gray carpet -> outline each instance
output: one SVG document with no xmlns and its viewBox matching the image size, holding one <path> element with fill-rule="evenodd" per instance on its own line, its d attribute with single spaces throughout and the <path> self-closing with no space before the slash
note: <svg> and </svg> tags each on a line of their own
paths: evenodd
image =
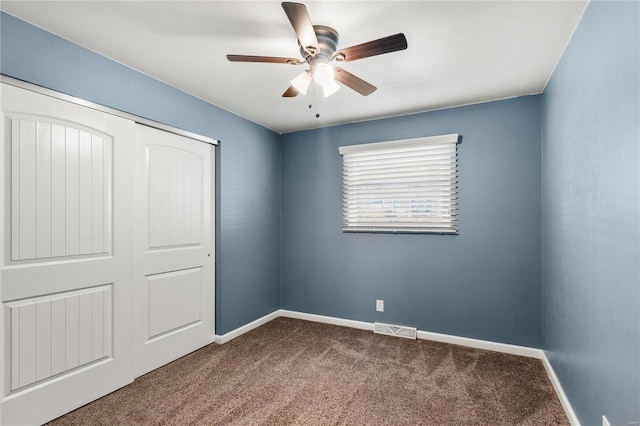
<svg viewBox="0 0 640 426">
<path fill-rule="evenodd" d="M 145 424 L 340 425 L 545 425 L 569 424 L 540 360 L 427 341 L 384 336 L 354 329 L 285 318 L 279 318 L 224 345 L 212 344 L 139 378 L 133 383 L 52 422 L 56 425 Z"/>
</svg>

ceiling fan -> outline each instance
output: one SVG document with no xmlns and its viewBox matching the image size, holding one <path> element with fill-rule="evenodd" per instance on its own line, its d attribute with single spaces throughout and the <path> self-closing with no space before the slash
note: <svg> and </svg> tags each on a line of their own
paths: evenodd
<svg viewBox="0 0 640 426">
<path fill-rule="evenodd" d="M 234 62 L 253 62 L 297 65 L 308 64 L 309 68 L 292 80 L 289 88 L 284 92 L 283 97 L 294 97 L 301 93 L 305 96 L 312 80 L 322 87 L 325 98 L 336 92 L 340 87 L 336 81 L 350 88 L 364 96 L 373 93 L 377 88 L 371 84 L 339 67 L 329 65 L 330 61 L 347 62 L 406 49 L 407 43 L 406 37 L 401 33 L 338 50 L 339 33 L 331 27 L 319 25 L 312 25 L 306 6 L 299 3 L 283 2 L 282 6 L 297 36 L 301 54 L 304 59 L 277 57 L 241 55 L 227 55 L 228 60 Z"/>
</svg>

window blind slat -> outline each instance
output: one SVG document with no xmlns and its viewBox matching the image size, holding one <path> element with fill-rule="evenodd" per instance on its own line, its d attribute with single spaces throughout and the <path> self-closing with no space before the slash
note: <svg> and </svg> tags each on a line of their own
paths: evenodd
<svg viewBox="0 0 640 426">
<path fill-rule="evenodd" d="M 357 199 L 344 197 L 344 207 L 371 205 L 384 206 L 405 204 L 418 205 L 434 205 L 434 206 L 443 204 L 450 205 L 457 204 L 456 199 L 448 198 L 417 198 L 401 197 L 380 199 L 368 198 L 361 198 Z"/>
<path fill-rule="evenodd" d="M 452 187 L 450 182 L 436 182 L 431 184 L 422 186 L 420 187 L 432 191 L 437 191 L 448 190 Z M 377 189 L 382 189 L 378 186 L 373 185 L 368 187 L 363 186 L 351 189 L 356 193 L 348 194 L 349 195 L 356 195 L 365 190 L 369 191 L 369 193 L 373 193 Z M 423 182 L 423 184 L 428 184 L 427 182 Z M 343 194 L 347 194 L 344 191 Z"/>
<path fill-rule="evenodd" d="M 431 216 L 435 215 L 439 215 L 444 212 L 455 212 L 458 208 L 455 206 L 439 206 L 427 209 L 406 207 L 399 207 L 395 209 L 384 209 L 366 208 L 366 207 L 355 209 L 349 209 L 345 212 L 345 216 L 356 217 L 378 216 L 381 215 L 392 216 L 396 215 L 400 216 L 410 214 Z"/>
<path fill-rule="evenodd" d="M 440 194 L 445 195 L 457 194 L 457 190 L 450 187 L 438 188 L 439 187 L 434 188 L 429 185 L 397 185 L 393 187 L 373 188 L 367 188 L 355 187 L 347 190 L 343 188 L 343 194 L 352 196 L 359 195 L 365 195 L 370 194 L 374 195 L 383 194 L 402 194 L 409 193 L 419 195 L 436 195 Z"/>
<path fill-rule="evenodd" d="M 457 206 L 457 202 L 448 201 L 418 202 L 411 200 L 402 201 L 396 200 L 388 200 L 383 202 L 378 202 L 372 201 L 368 202 L 356 201 L 346 201 L 343 208 L 347 211 L 358 211 L 361 209 L 393 210 L 394 209 L 430 209 L 451 208 Z"/>
<path fill-rule="evenodd" d="M 405 220 L 421 218 L 431 218 L 441 220 L 442 214 L 447 213 L 455 213 L 456 209 L 448 209 L 436 210 L 425 212 L 418 211 L 418 212 L 407 209 L 406 211 L 401 210 L 391 211 L 381 211 L 377 212 L 373 211 L 361 211 L 357 213 L 352 212 L 348 212 L 345 214 L 345 218 L 365 220 L 369 218 L 374 218 L 401 219 Z"/>
<path fill-rule="evenodd" d="M 433 170 L 439 170 L 451 172 L 451 166 L 455 164 L 455 160 L 447 163 L 439 162 L 431 164 L 427 164 L 423 163 L 418 165 L 411 165 L 409 166 L 405 165 L 391 164 L 385 167 L 376 167 L 375 169 L 353 168 L 345 168 L 342 175 L 349 176 L 364 176 L 368 175 L 373 176 L 382 175 L 392 173 L 405 173 L 426 171 Z"/>
<path fill-rule="evenodd" d="M 405 141 L 380 143 L 339 148 L 343 159 L 343 231 L 352 232 L 417 232 L 456 233 L 458 208 L 457 175 L 457 135 L 444 135 L 444 136 Z"/>
<path fill-rule="evenodd" d="M 424 151 L 409 152 L 389 154 L 373 154 L 367 157 L 349 158 L 346 162 L 347 165 L 356 164 L 363 164 L 367 163 L 371 164 L 372 162 L 381 161 L 389 162 L 400 161 L 422 157 L 430 157 L 431 159 L 448 158 L 455 158 L 456 154 L 447 150 L 443 150 L 439 151 L 435 151 L 431 153 Z"/>
<path fill-rule="evenodd" d="M 399 206 L 381 208 L 371 205 L 367 206 L 361 205 L 357 206 L 353 205 L 349 208 L 346 208 L 344 212 L 345 216 L 350 215 L 354 217 L 359 215 L 364 216 L 373 214 L 380 215 L 378 214 L 392 215 L 397 213 L 400 214 L 415 213 L 416 215 L 421 214 L 428 214 L 448 212 L 453 212 L 457 210 L 457 205 L 420 206 L 397 205 Z"/>
<path fill-rule="evenodd" d="M 394 178 L 390 183 L 399 184 L 404 184 L 418 182 L 421 184 L 426 186 L 443 187 L 455 185 L 457 179 L 456 177 L 448 178 L 417 178 L 413 177 L 404 179 L 400 178 Z M 381 179 L 376 180 L 364 180 L 351 182 L 354 187 L 372 188 L 378 186 L 384 186 L 385 181 Z"/>
<path fill-rule="evenodd" d="M 365 222 L 357 223 L 353 226 L 370 227 L 388 227 L 392 226 L 400 228 L 443 228 L 452 224 L 452 222 L 444 221 L 420 222 L 404 222 L 400 223 L 388 222 Z"/>
<path fill-rule="evenodd" d="M 410 228 L 405 230 L 403 229 L 391 227 L 381 227 L 375 228 L 365 227 L 359 228 L 352 227 L 348 228 L 342 228 L 343 232 L 350 233 L 382 233 L 405 234 L 416 234 L 420 233 L 437 234 L 456 234 L 457 231 L 447 228 L 446 229 L 440 228 L 432 228 L 427 230 L 419 229 L 414 229 Z"/>
<path fill-rule="evenodd" d="M 455 162 L 455 158 L 451 157 L 450 158 L 436 159 L 427 159 L 418 161 L 414 158 L 409 161 L 380 162 L 372 163 L 364 163 L 360 165 L 344 165 L 344 173 L 361 172 L 377 172 L 392 169 L 415 168 L 423 168 L 432 166 L 449 167 Z"/>
<path fill-rule="evenodd" d="M 427 172 L 418 172 L 394 173 L 375 175 L 343 176 L 343 179 L 348 182 L 352 182 L 356 184 L 360 183 L 383 182 L 413 182 L 436 181 L 440 181 L 444 180 L 448 181 L 455 180 L 456 176 L 450 172 L 436 171 L 431 171 Z"/>
<path fill-rule="evenodd" d="M 403 214 L 391 215 L 386 214 L 374 215 L 364 217 L 356 215 L 348 215 L 347 217 L 349 221 L 359 222 L 386 221 L 400 223 L 410 223 L 417 222 L 424 223 L 430 220 L 438 223 L 443 222 L 440 218 L 441 215 L 431 214 L 433 215 L 421 214 L 417 214 L 413 215 L 408 213 Z M 449 220 L 444 222 L 450 222 Z"/>
<path fill-rule="evenodd" d="M 420 191 L 411 191 L 410 189 L 405 191 L 397 190 L 393 192 L 380 191 L 376 192 L 355 191 L 347 193 L 343 193 L 343 199 L 356 200 L 379 199 L 383 200 L 388 199 L 436 199 L 434 200 L 443 199 L 457 199 L 457 192 Z"/>
</svg>

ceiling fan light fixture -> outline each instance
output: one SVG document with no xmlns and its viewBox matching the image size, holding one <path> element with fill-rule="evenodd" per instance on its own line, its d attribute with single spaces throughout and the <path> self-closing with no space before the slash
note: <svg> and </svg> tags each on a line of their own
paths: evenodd
<svg viewBox="0 0 640 426">
<path fill-rule="evenodd" d="M 326 63 L 319 63 L 315 68 L 313 78 L 316 83 L 324 87 L 325 85 L 330 83 L 334 83 L 334 68 Z"/>
<path fill-rule="evenodd" d="M 291 85 L 303 95 L 306 95 L 309 86 L 312 80 L 311 74 L 307 71 L 304 71 L 294 79 L 290 81 Z"/>
<path fill-rule="evenodd" d="M 340 89 L 340 85 L 338 83 L 333 80 L 331 80 L 331 81 L 322 85 L 324 97 L 328 97 L 336 92 Z"/>
</svg>

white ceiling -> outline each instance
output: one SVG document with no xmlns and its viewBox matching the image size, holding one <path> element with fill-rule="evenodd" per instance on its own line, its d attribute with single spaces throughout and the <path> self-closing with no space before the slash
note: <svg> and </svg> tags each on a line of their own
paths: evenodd
<svg viewBox="0 0 640 426">
<path fill-rule="evenodd" d="M 7 12 L 275 131 L 280 133 L 476 103 L 542 92 L 577 23 L 586 4 L 586 0 L 574 1 L 305 1 L 312 23 L 334 27 L 340 34 L 339 49 L 400 32 L 406 35 L 409 49 L 342 64 L 343 68 L 378 87 L 377 91 L 366 98 L 345 87 L 327 99 L 310 89 L 307 95 L 289 99 L 280 97 L 290 83 L 305 67 L 277 64 L 230 63 L 225 58 L 226 53 L 253 55 L 300 57 L 296 37 L 278 1 L 2 1 L 1 8 Z"/>
</svg>

